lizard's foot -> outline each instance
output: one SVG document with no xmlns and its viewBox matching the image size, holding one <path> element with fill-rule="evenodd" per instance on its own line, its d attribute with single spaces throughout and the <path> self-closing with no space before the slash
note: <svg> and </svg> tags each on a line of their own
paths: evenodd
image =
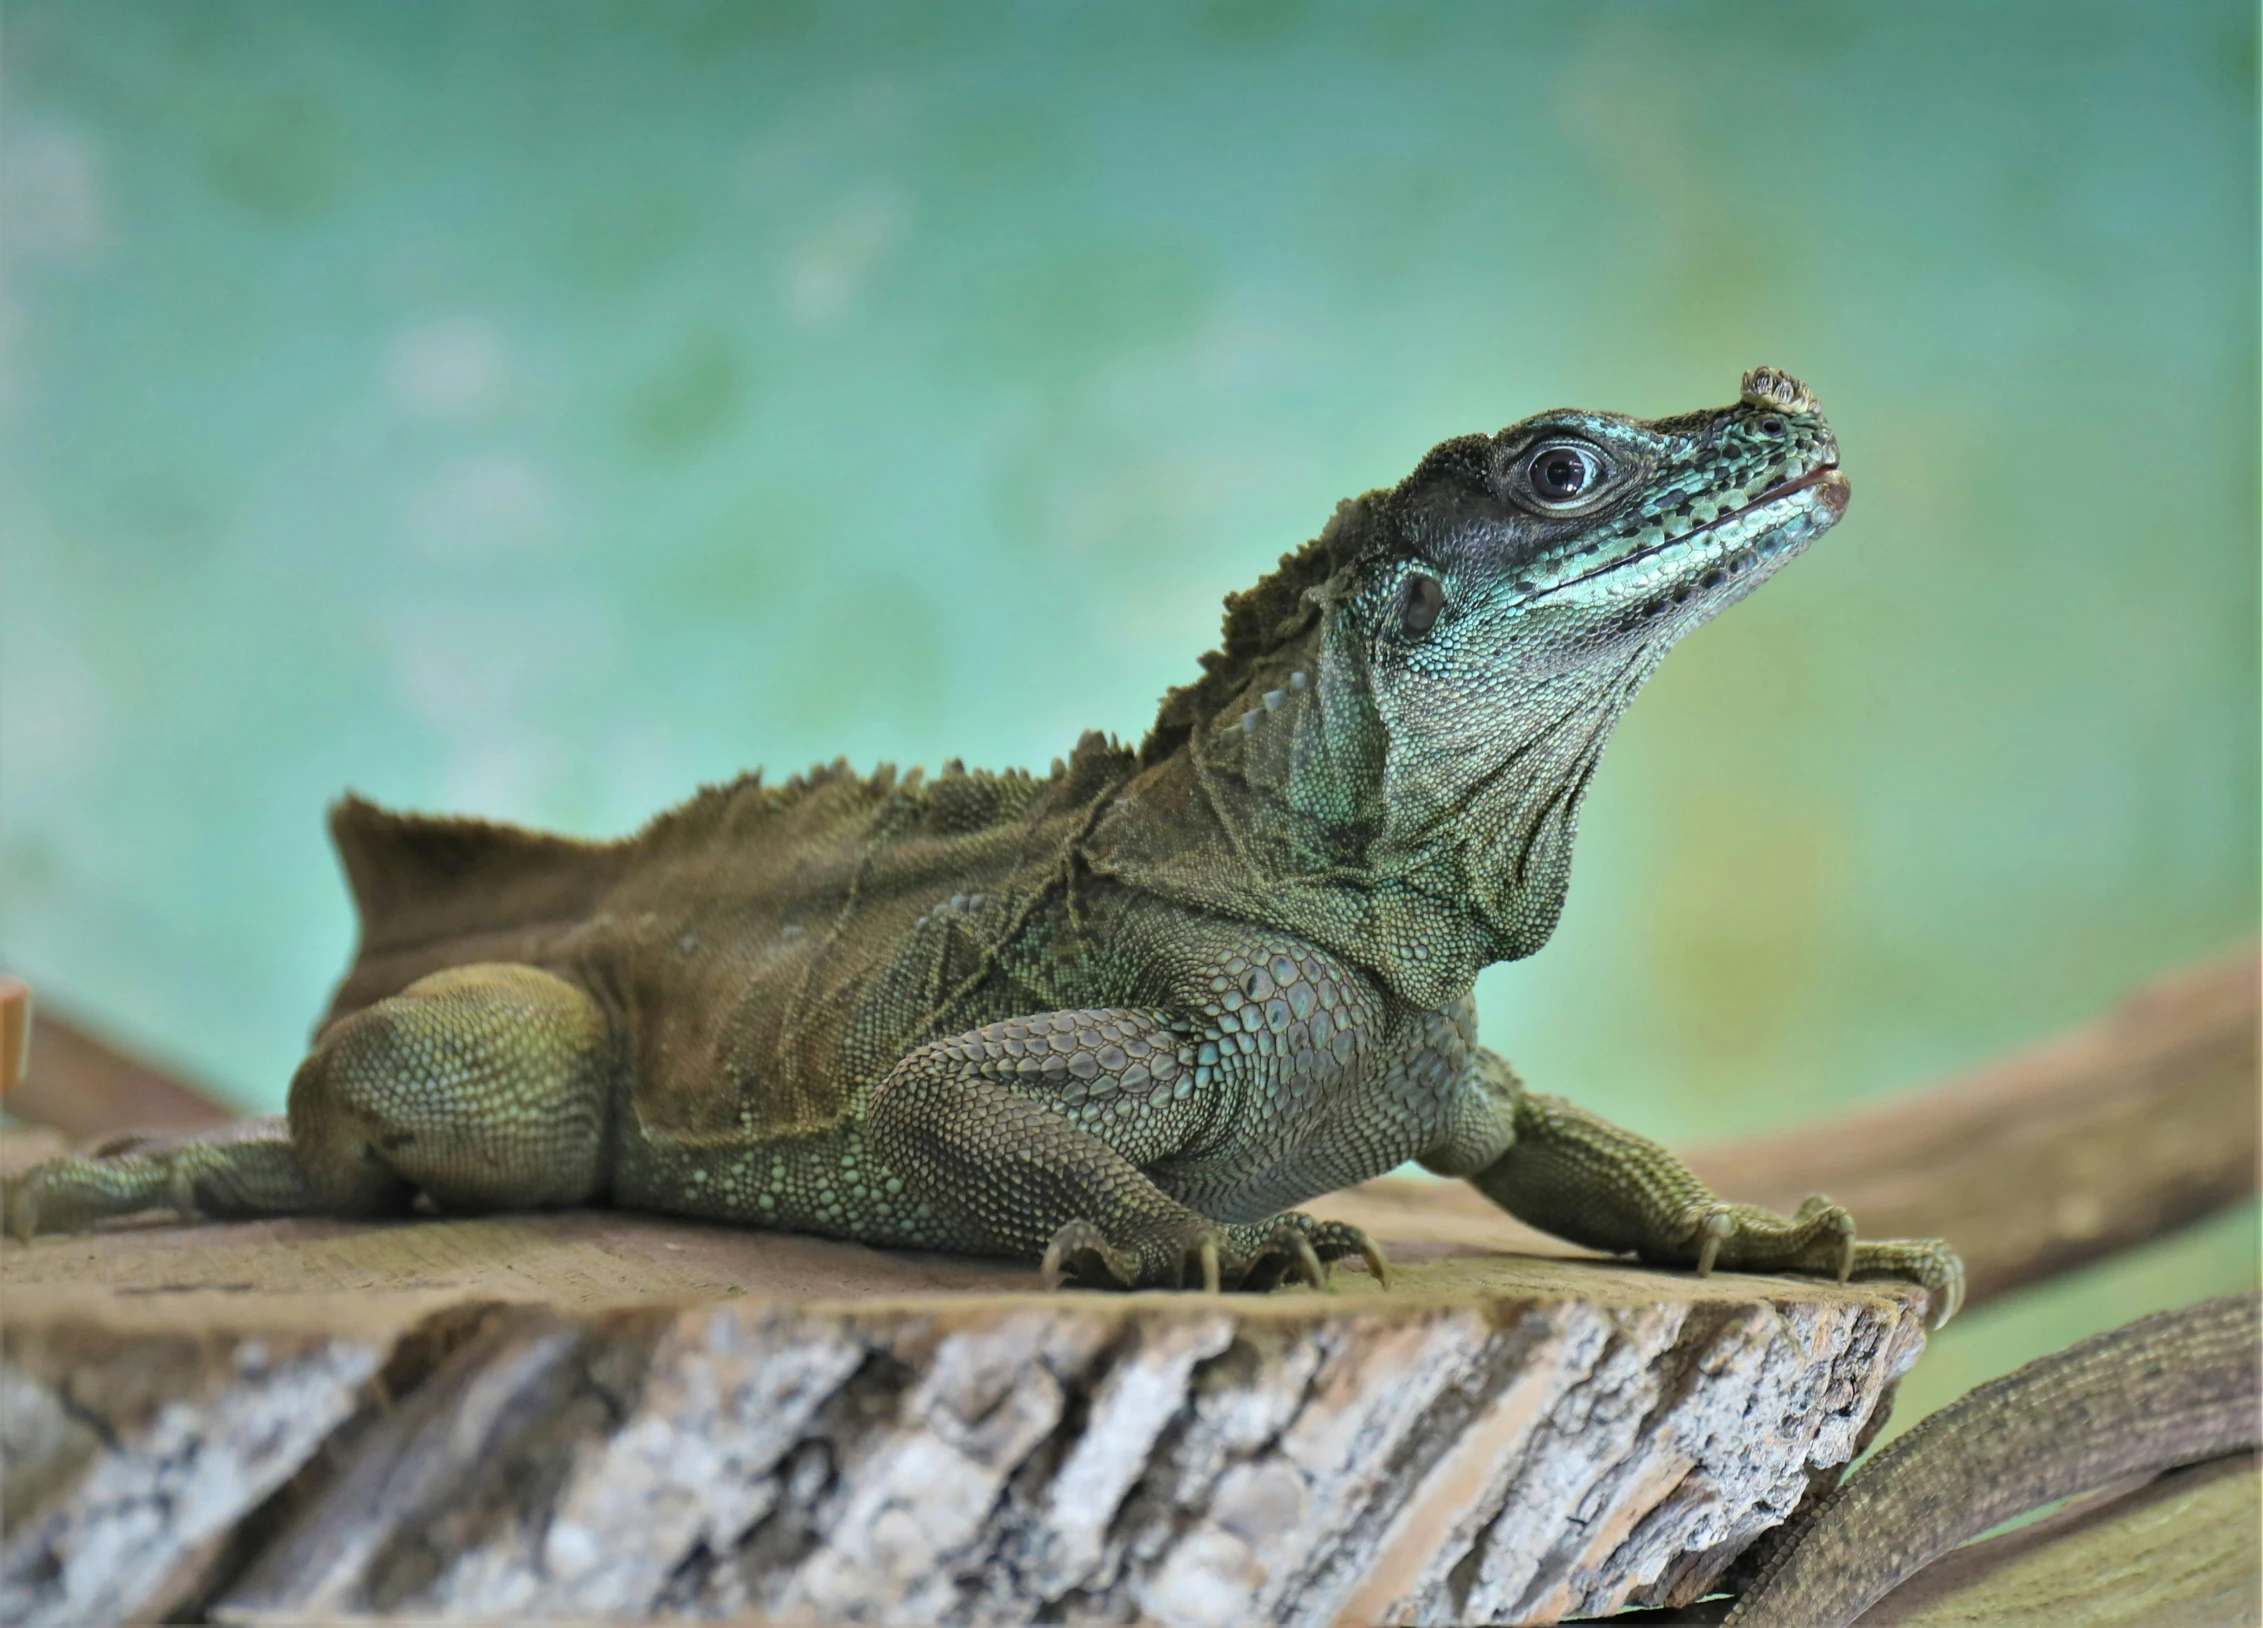
<svg viewBox="0 0 2263 1628">
<path fill-rule="evenodd" d="M 155 1210 L 171 1210 L 183 1219 L 305 1212 L 315 1207 L 281 1117 L 242 1121 L 203 1136 L 175 1138 L 127 1134 L 108 1138 L 85 1153 L 46 1160 L 0 1183 L 0 1217 L 10 1235 L 23 1242 L 39 1234 L 82 1231 L 100 1221 Z"/>
<path fill-rule="evenodd" d="M 1710 1200 L 1692 1205 L 1683 1217 L 1688 1249 L 1694 1253 L 1696 1270 L 1702 1277 L 1718 1267 L 1743 1271 L 1829 1274 L 1844 1282 L 1852 1278 L 1902 1278 L 1925 1287 L 1934 1329 L 1944 1327 L 1962 1304 L 1965 1274 L 1961 1260 L 1943 1239 L 1858 1241 L 1854 1220 L 1843 1207 L 1814 1194 L 1789 1219 L 1757 1206 Z"/>
<path fill-rule="evenodd" d="M 50 1158 L 0 1182 L 0 1210 L 10 1236 L 25 1242 L 37 1234 L 81 1231 L 100 1220 L 171 1207 L 171 1175 L 165 1159 L 135 1152 Z"/>
<path fill-rule="evenodd" d="M 1294 1278 L 1316 1288 L 1325 1287 L 1331 1262 L 1358 1255 L 1380 1282 L 1388 1283 L 1387 1265 L 1378 1246 L 1360 1229 L 1338 1222 L 1323 1222 L 1298 1212 L 1286 1212 L 1263 1222 L 1221 1225 L 1199 1220 L 1153 1233 L 1127 1246 L 1113 1243 L 1091 1221 L 1072 1220 L 1059 1229 L 1045 1253 L 1041 1270 L 1047 1288 L 1058 1288 L 1070 1281 L 1089 1287 L 1132 1289 L 1199 1287 L 1210 1293 L 1227 1288 L 1262 1293 Z"/>
</svg>

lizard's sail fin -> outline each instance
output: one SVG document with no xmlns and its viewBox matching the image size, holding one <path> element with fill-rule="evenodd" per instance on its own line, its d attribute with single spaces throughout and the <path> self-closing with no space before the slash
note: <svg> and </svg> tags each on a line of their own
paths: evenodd
<svg viewBox="0 0 2263 1628">
<path fill-rule="evenodd" d="M 362 932 L 355 962 L 329 1013 L 332 1018 L 390 994 L 429 970 L 474 960 L 517 961 L 529 957 L 529 943 L 557 924 L 585 918 L 617 874 L 624 852 L 619 844 L 594 844 L 490 822 L 393 813 L 350 794 L 331 809 L 330 830 L 356 904 Z"/>
</svg>

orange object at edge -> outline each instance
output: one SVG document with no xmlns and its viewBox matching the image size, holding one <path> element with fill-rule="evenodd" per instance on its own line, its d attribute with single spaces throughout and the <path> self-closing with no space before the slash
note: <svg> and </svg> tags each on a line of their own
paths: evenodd
<svg viewBox="0 0 2263 1628">
<path fill-rule="evenodd" d="M 31 991 L 23 980 L 0 973 L 0 1094 L 7 1092 L 22 1080 L 27 1064 L 32 1016 Z"/>
</svg>

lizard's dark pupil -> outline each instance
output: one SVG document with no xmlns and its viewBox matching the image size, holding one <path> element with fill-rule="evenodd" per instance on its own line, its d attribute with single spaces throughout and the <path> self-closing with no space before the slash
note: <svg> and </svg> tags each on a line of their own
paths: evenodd
<svg viewBox="0 0 2263 1628">
<path fill-rule="evenodd" d="M 1531 471 L 1534 488 L 1543 499 L 1553 502 L 1567 501 L 1579 495 L 1590 482 L 1590 464 L 1587 458 L 1572 449 L 1557 448 L 1544 451 L 1534 460 Z"/>
</svg>

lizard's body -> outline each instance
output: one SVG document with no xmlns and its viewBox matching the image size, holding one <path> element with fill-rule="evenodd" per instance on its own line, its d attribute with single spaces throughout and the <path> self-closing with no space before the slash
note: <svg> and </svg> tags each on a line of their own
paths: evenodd
<svg viewBox="0 0 2263 1628">
<path fill-rule="evenodd" d="M 446 1209 L 606 1202 L 863 1239 L 1044 1257 L 1048 1273 L 1139 1287 L 1195 1280 L 1259 1287 L 1373 1245 L 1287 1207 L 1413 1159 L 1472 1182 L 1523 1219 L 1588 1245 L 1666 1262 L 1918 1277 L 1952 1311 L 1962 1269 L 1938 1241 L 1856 1243 L 1846 1214 L 1818 1199 L 1789 1219 L 1716 1199 L 1664 1150 L 1522 1085 L 1475 1037 L 1469 989 L 1482 966 L 1537 950 L 1560 913 L 1579 804 L 1611 726 L 1670 646 L 1829 529 L 1846 505 L 1835 440 L 1804 386 L 1759 369 L 1732 408 L 1654 422 L 1568 412 L 1440 445 L 1401 486 L 1346 503 L 1322 535 L 1229 607 L 1224 648 L 1171 697 L 1137 753 L 1089 735 L 1050 777 L 820 773 L 774 790 L 749 781 L 707 792 L 622 844 L 586 844 L 472 822 L 395 817 L 349 800 L 333 823 L 363 917 L 362 949 L 292 1090 L 288 1126 L 47 1164 L 14 1185 L 8 1219 L 19 1236 L 162 1203 L 211 1214 L 392 1212 L 422 1191 Z"/>
<path fill-rule="evenodd" d="M 985 1242 L 886 1185 L 866 1134 L 872 1094 L 914 1047 L 1051 1009 L 1134 1014 L 1143 1033 L 1118 1036 L 1127 1056 L 1106 1078 L 1079 1079 L 1066 1055 L 1048 1085 L 1078 1113 L 1138 1099 L 1147 1142 L 1172 1144 L 1149 1174 L 1215 1220 L 1246 1222 L 1415 1158 L 1443 1140 L 1474 1053 L 1467 997 L 1439 1018 L 1395 1002 L 1334 956 L 1285 934 L 1253 936 L 1092 873 L 1092 807 L 1132 781 L 1133 760 L 1094 739 L 1054 778 L 950 774 L 932 783 L 827 771 L 773 789 L 750 780 L 710 791 L 622 845 L 590 846 L 464 823 L 407 821 L 349 802 L 333 822 L 365 911 L 364 949 L 334 1006 L 343 1017 L 471 957 L 476 962 L 541 968 L 589 992 L 625 1051 L 606 1104 L 614 1203 L 903 1245 L 981 1248 Z M 1335 1057 L 1399 1069 L 1387 1119 L 1360 1110 L 1375 1100 L 1349 1091 L 1295 1090 L 1319 1071 L 1293 1068 L 1300 1050 Z M 1217 1070 L 1200 1059 L 1272 1002 L 1290 1015 L 1279 1037 L 1262 1028 L 1264 1057 L 1291 1067 Z M 471 887 L 484 923 L 474 949 L 434 922 Z M 466 864 L 508 873 L 475 886 Z"/>
</svg>

